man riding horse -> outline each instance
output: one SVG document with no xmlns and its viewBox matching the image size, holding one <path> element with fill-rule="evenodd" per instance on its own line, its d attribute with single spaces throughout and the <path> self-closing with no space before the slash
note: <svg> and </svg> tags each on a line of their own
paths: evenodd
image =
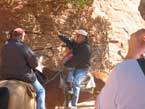
<svg viewBox="0 0 145 109">
<path fill-rule="evenodd" d="M 91 53 L 90 47 L 88 43 L 88 34 L 85 30 L 81 29 L 76 32 L 77 33 L 77 37 L 76 40 L 71 39 L 67 37 L 63 34 L 60 34 L 59 37 L 66 45 L 70 50 L 70 51 L 66 56 L 63 61 L 64 61 L 64 65 L 68 68 L 69 72 L 68 71 L 67 82 L 68 82 L 70 87 L 73 87 L 73 92 L 72 103 L 72 107 L 78 108 L 76 107 L 78 102 L 80 91 L 80 85 L 81 83 L 87 75 L 90 63 L 90 59 Z"/>
<path fill-rule="evenodd" d="M 37 109 L 45 109 L 45 90 L 41 84 L 39 82 L 36 77 L 34 72 L 33 71 L 37 66 L 38 64 L 37 59 L 35 55 L 31 49 L 24 43 L 25 35 L 25 31 L 21 28 L 16 28 L 10 32 L 10 37 L 5 43 L 4 47 L 2 48 L 1 61 L 1 67 L 0 76 L 0 80 L 18 80 L 26 82 L 32 84 L 32 85 L 36 91 L 37 95 Z"/>
</svg>

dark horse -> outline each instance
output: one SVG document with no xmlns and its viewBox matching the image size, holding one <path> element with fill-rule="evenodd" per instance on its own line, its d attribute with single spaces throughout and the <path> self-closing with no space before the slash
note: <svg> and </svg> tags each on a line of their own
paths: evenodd
<svg viewBox="0 0 145 109">
<path fill-rule="evenodd" d="M 65 93 L 64 88 L 61 88 L 61 84 L 59 83 L 61 83 L 61 79 L 63 79 L 63 75 L 62 72 L 58 71 L 54 71 L 47 69 L 49 68 L 44 68 L 43 72 L 44 74 L 47 78 L 46 84 L 44 85 L 46 92 L 46 105 L 47 109 L 56 109 L 54 108 L 58 107 L 58 109 L 62 107 L 63 107 L 65 99 Z"/>
<path fill-rule="evenodd" d="M 62 109 L 62 107 L 65 107 L 66 94 L 64 88 L 63 86 L 63 88 L 61 87 L 63 82 L 62 81 L 62 77 L 64 80 L 65 76 L 64 73 L 63 73 L 59 71 L 52 71 L 47 68 L 44 68 L 43 72 L 45 76 L 47 76 L 48 81 L 47 82 L 45 85 L 46 93 L 46 105 L 47 109 L 56 109 L 57 106 L 57 109 Z M 105 84 L 105 83 L 102 79 L 101 77 L 96 77 L 98 76 L 94 75 L 96 78 L 94 79 L 95 81 L 96 86 L 94 91 L 93 94 L 91 94 L 88 92 L 81 91 L 80 96 L 79 102 L 85 101 L 89 100 L 93 98 L 95 101 L 96 95 L 97 97 L 98 92 L 100 92 L 103 87 Z"/>
</svg>

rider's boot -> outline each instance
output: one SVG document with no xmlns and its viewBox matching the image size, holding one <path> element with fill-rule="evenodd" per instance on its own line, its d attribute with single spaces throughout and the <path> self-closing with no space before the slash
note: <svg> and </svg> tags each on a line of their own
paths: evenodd
<svg viewBox="0 0 145 109">
<path fill-rule="evenodd" d="M 69 81 L 68 86 L 67 92 L 72 95 L 73 95 L 73 89 L 71 81 L 70 83 Z"/>
<path fill-rule="evenodd" d="M 78 109 L 77 106 L 71 106 L 71 109 Z"/>
</svg>

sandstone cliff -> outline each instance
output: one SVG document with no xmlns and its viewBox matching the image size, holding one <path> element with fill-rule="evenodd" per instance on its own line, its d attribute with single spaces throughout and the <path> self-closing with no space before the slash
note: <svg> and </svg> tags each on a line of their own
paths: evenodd
<svg viewBox="0 0 145 109">
<path fill-rule="evenodd" d="M 28 39 L 27 37 L 27 42 L 32 48 L 36 50 L 36 53 L 44 56 L 44 64 L 49 67 L 54 69 L 57 68 L 62 67 L 61 59 L 63 54 L 64 48 L 58 46 L 62 44 L 57 37 L 56 32 L 61 31 L 69 35 L 72 35 L 76 29 L 83 28 L 87 30 L 91 36 L 89 41 L 91 45 L 93 53 L 92 52 L 91 67 L 92 69 L 98 71 L 110 71 L 111 67 L 122 60 L 126 53 L 127 49 L 127 39 L 129 38 L 129 34 L 142 27 L 144 27 L 144 22 L 139 13 L 138 8 L 140 0 L 130 1 L 132 0 L 94 0 L 85 5 L 78 6 L 75 4 L 66 2 L 66 0 L 2 0 L 0 3 L 0 45 L 1 47 L 8 36 L 7 34 L 10 29 L 17 27 L 21 27 L 25 29 L 27 33 Z M 54 49 L 47 49 L 52 47 Z"/>
</svg>

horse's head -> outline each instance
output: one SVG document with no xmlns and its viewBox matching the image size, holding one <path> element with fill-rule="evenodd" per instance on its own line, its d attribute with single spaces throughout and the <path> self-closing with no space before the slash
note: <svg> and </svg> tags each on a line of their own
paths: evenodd
<svg viewBox="0 0 145 109">
<path fill-rule="evenodd" d="M 109 75 L 107 73 L 99 72 L 93 72 L 91 73 L 95 78 L 100 79 L 105 82 L 107 81 Z"/>
<path fill-rule="evenodd" d="M 95 78 L 94 79 L 96 86 L 94 92 L 94 97 L 96 97 L 100 92 L 104 86 L 107 80 L 109 75 L 107 73 L 99 72 L 93 72 L 93 74 Z"/>
<path fill-rule="evenodd" d="M 50 75 L 56 73 L 56 71 L 52 70 L 43 64 L 44 59 L 43 56 L 39 56 L 38 58 L 37 56 L 38 66 L 36 68 L 37 70 L 45 74 L 49 74 Z"/>
</svg>

